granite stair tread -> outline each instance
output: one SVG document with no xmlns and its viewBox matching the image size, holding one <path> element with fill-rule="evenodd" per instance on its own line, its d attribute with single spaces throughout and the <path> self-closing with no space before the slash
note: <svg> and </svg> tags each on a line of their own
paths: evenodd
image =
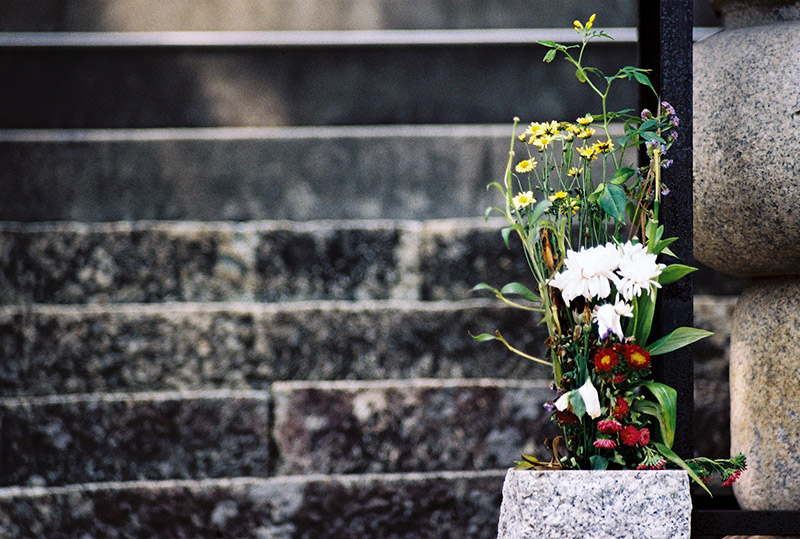
<svg viewBox="0 0 800 539">
<path fill-rule="evenodd" d="M 18 487 L 0 488 L 0 527 L 11 536 L 67 537 L 87 535 L 96 536 L 124 534 L 134 536 L 216 536 L 289 538 L 294 537 L 323 538 L 382 536 L 435 538 L 446 537 L 490 538 L 496 536 L 504 470 L 394 474 L 332 475 L 320 474 L 270 478 L 243 477 L 187 481 L 144 481 L 72 485 L 60 487 Z"/>
</svg>

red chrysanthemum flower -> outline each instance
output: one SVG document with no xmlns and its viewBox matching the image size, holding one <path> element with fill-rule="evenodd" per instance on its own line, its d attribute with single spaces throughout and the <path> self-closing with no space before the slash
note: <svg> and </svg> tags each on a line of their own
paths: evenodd
<svg viewBox="0 0 800 539">
<path fill-rule="evenodd" d="M 632 425 L 627 425 L 620 433 L 620 438 L 623 444 L 627 446 L 632 446 L 636 445 L 639 441 L 640 435 L 639 431 Z"/>
<path fill-rule="evenodd" d="M 639 370 L 649 368 L 651 363 L 650 358 L 650 353 L 641 348 L 638 344 L 633 343 L 624 345 L 623 353 L 627 361 L 629 367 L 634 370 Z"/>
<path fill-rule="evenodd" d="M 601 372 L 609 372 L 612 368 L 618 364 L 618 355 L 610 348 L 603 348 L 596 353 L 594 357 L 594 363 L 597 370 Z"/>
<path fill-rule="evenodd" d="M 594 441 L 593 444 L 595 447 L 603 449 L 614 449 L 617 445 L 615 441 L 610 439 L 601 438 Z"/>
<path fill-rule="evenodd" d="M 578 417 L 573 413 L 566 411 L 558 411 L 558 409 L 555 413 L 556 419 L 562 425 L 576 424 L 580 423 Z"/>
<path fill-rule="evenodd" d="M 646 446 L 649 444 L 650 438 L 650 434 L 649 429 L 645 428 L 644 428 L 639 431 L 639 439 L 638 443 L 642 446 Z"/>
<path fill-rule="evenodd" d="M 615 420 L 611 419 L 606 419 L 598 422 L 597 427 L 599 431 L 605 434 L 616 434 L 622 430 L 622 424 Z"/>
<path fill-rule="evenodd" d="M 616 401 L 611 410 L 612 416 L 616 419 L 622 419 L 628 413 L 629 409 L 628 403 L 624 398 L 620 397 L 616 397 Z"/>
</svg>

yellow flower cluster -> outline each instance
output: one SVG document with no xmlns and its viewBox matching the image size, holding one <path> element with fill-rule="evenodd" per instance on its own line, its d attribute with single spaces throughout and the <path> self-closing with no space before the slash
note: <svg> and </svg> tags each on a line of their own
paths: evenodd
<svg viewBox="0 0 800 539">
<path fill-rule="evenodd" d="M 571 141 L 580 131 L 577 127 L 567 122 L 549 121 L 551 122 L 534 122 L 529 125 L 523 133 L 518 136 L 519 140 L 538 147 L 542 151 L 555 140 Z"/>
<path fill-rule="evenodd" d="M 555 193 L 548 197 L 549 200 L 559 205 L 562 213 L 566 215 L 571 214 L 575 216 L 580 206 L 580 196 L 573 197 L 575 198 L 569 197 L 568 193 L 562 190 Z"/>
<path fill-rule="evenodd" d="M 580 32 L 584 30 L 587 31 L 591 29 L 594 21 L 597 15 L 593 13 L 588 21 L 585 25 L 577 20 L 573 22 L 576 32 Z"/>
<path fill-rule="evenodd" d="M 604 141 L 597 141 L 591 146 L 585 146 L 577 149 L 580 156 L 589 161 L 596 159 L 598 155 L 612 152 L 614 149 L 614 143 L 610 140 L 606 140 Z"/>
</svg>

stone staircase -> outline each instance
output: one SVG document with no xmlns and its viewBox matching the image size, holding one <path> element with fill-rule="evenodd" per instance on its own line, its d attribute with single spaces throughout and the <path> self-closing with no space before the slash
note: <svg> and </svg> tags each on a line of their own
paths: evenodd
<svg viewBox="0 0 800 539">
<path fill-rule="evenodd" d="M 296 0 L 205 2 L 73 2 L 50 0 L 36 5 L 11 0 L 0 22 L 0 201 L 0 530 L 10 537 L 148 536 L 184 537 L 494 537 L 504 471 L 522 450 L 541 454 L 538 442 L 554 431 L 541 404 L 550 399 L 549 373 L 488 344 L 474 344 L 469 335 L 497 328 L 521 347 L 541 354 L 545 332 L 524 315 L 467 292 L 478 281 L 500 284 L 526 276 L 521 260 L 502 246 L 496 225 L 480 218 L 490 201 L 483 186 L 503 172 L 512 115 L 532 119 L 583 115 L 578 93 L 565 100 L 559 87 L 575 88 L 570 70 L 542 66 L 534 41 L 592 12 L 619 27 L 635 26 L 635 12 L 628 2 L 566 2 L 557 15 L 541 1 L 441 2 L 425 7 L 387 0 L 322 2 Z M 714 457 L 727 452 L 727 327 L 738 283 L 710 274 L 696 278 L 696 324 L 717 331 L 715 338 L 696 347 L 698 451 Z M 603 48 L 601 61 L 613 65 L 635 62 L 631 32 Z"/>
</svg>

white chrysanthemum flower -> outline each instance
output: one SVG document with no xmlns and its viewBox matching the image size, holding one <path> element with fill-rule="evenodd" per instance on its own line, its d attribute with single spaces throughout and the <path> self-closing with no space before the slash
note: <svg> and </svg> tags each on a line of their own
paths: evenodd
<svg viewBox="0 0 800 539">
<path fill-rule="evenodd" d="M 644 245 L 628 242 L 620 246 L 621 257 L 617 271 L 619 278 L 617 285 L 618 290 L 625 300 L 630 301 L 645 291 L 652 296 L 654 288 L 662 287 L 657 280 L 665 265 L 656 263 L 656 254 L 647 253 Z"/>
<path fill-rule="evenodd" d="M 624 334 L 621 325 L 621 316 L 632 317 L 633 313 L 632 307 L 620 300 L 618 294 L 615 303 L 596 306 L 593 314 L 593 318 L 598 324 L 598 332 L 601 339 L 606 339 L 610 333 L 614 333 L 620 341 L 624 340 Z"/>
<path fill-rule="evenodd" d="M 561 289 L 565 303 L 569 306 L 570 302 L 577 297 L 582 296 L 588 299 L 595 298 L 601 299 L 608 297 L 611 291 L 611 284 L 616 284 L 618 277 L 614 272 L 618 267 L 620 259 L 620 252 L 612 243 L 587 249 L 583 248 L 579 251 L 568 250 L 565 260 L 565 270 L 554 277 L 550 282 L 550 286 Z"/>
</svg>

